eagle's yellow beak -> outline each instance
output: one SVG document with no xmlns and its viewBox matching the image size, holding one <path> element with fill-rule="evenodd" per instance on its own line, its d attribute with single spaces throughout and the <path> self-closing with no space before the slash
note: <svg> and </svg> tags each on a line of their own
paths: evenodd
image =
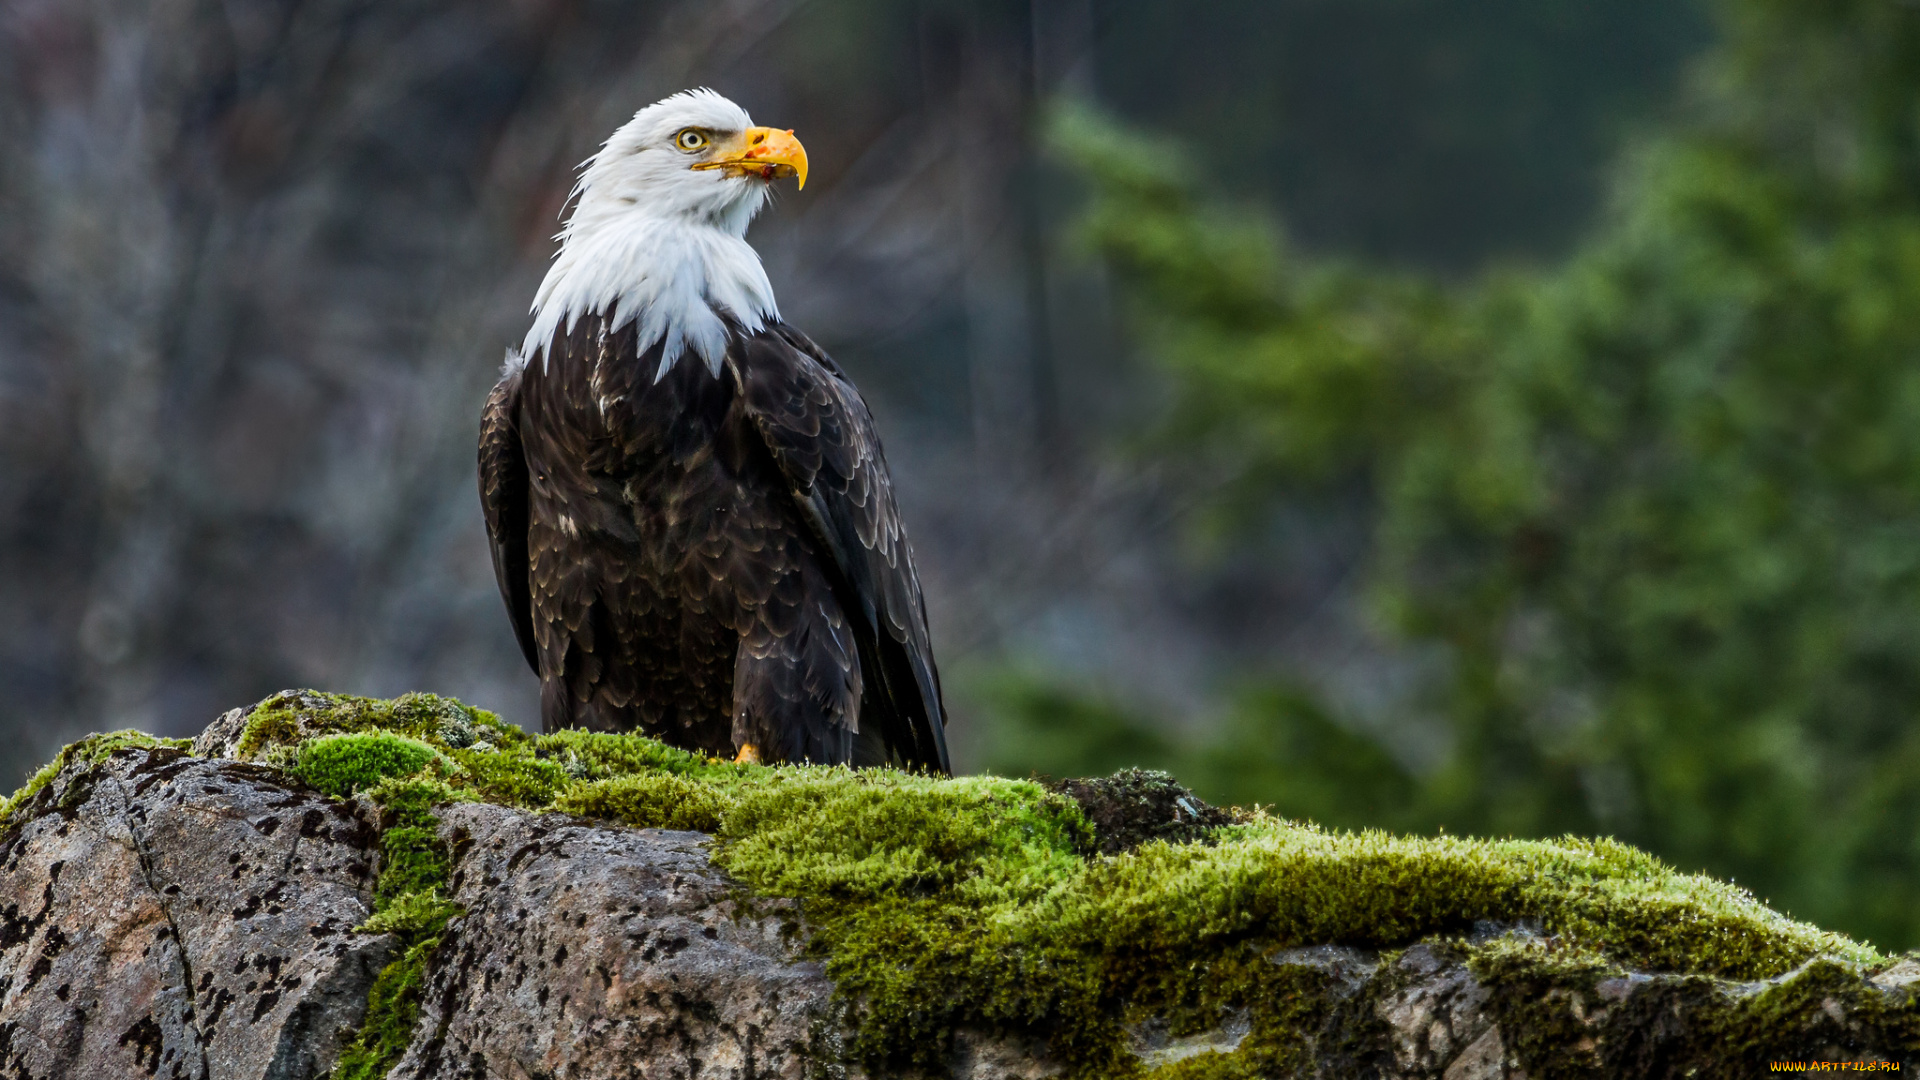
<svg viewBox="0 0 1920 1080">
<path fill-rule="evenodd" d="M 724 149 L 720 157 L 691 166 L 697 170 L 724 168 L 745 175 L 757 174 L 768 180 L 790 175 L 796 177 L 800 188 L 804 188 L 807 176 L 808 164 L 806 150 L 791 131 L 755 126 L 742 132 L 736 145 Z"/>
</svg>

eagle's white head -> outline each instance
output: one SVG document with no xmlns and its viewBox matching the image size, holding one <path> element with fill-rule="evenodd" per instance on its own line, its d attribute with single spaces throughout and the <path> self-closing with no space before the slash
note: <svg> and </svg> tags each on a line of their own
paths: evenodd
<svg viewBox="0 0 1920 1080">
<path fill-rule="evenodd" d="M 774 179 L 794 175 L 804 187 L 807 170 L 806 152 L 790 131 L 754 126 L 744 109 L 711 90 L 682 92 L 638 111 L 586 164 L 574 192 L 578 200 L 559 237 L 562 247 L 534 299 L 532 326 L 519 353 L 523 361 L 545 348 L 558 327 L 571 327 L 580 315 L 615 313 L 615 327 L 638 320 L 638 347 L 643 353 L 658 341 L 664 345 L 656 380 L 686 351 L 699 355 L 716 376 L 723 361 L 727 334 L 722 314 L 753 332 L 779 316 L 770 285 L 756 253 L 743 240 L 748 224 L 766 202 Z"/>
</svg>

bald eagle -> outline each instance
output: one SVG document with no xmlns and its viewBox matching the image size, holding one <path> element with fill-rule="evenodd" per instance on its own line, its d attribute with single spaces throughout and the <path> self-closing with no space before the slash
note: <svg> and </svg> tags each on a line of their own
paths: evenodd
<svg viewBox="0 0 1920 1080">
<path fill-rule="evenodd" d="M 781 320 L 766 273 L 743 235 L 779 177 L 806 179 L 807 154 L 792 132 L 755 126 L 742 108 L 710 90 L 690 90 L 642 109 L 585 164 L 557 255 L 532 304 L 532 327 L 485 404 L 479 445 L 480 487 L 496 576 L 522 650 L 541 680 L 543 729 L 638 730 L 679 747 L 743 760 L 890 765 L 949 773 L 944 714 L 920 586 L 871 413 L 846 373 L 812 340 Z"/>
</svg>

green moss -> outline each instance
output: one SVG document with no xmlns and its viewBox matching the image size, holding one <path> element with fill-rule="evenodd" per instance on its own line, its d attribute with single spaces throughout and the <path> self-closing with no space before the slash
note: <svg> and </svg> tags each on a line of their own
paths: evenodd
<svg viewBox="0 0 1920 1080">
<path fill-rule="evenodd" d="M 406 896 L 428 894 L 443 886 L 448 878 L 450 866 L 444 846 L 439 840 L 435 829 L 431 827 L 404 826 L 385 830 L 381 837 L 383 867 L 376 889 L 377 910 Z"/>
<path fill-rule="evenodd" d="M 247 721 L 247 754 L 289 765 L 316 788 L 366 798 L 381 808 L 383 862 L 370 929 L 401 934 L 407 952 L 383 975 L 365 1026 L 336 1077 L 373 1075 L 410 1033 L 428 958 L 455 906 L 444 897 L 451 856 L 439 839 L 434 806 L 470 798 L 651 826 L 704 829 L 717 837 L 713 860 L 756 895 L 802 900 L 813 953 L 825 960 L 853 1029 L 845 1049 L 873 1071 L 942 1066 L 956 1026 L 1041 1033 L 1075 1076 L 1233 1077 L 1283 1074 L 1345 1053 L 1364 1072 L 1371 1006 L 1331 993 L 1322 972 L 1268 961 L 1276 949 L 1332 942 L 1389 948 L 1464 931 L 1482 919 L 1538 924 L 1557 943 L 1550 973 L 1533 953 L 1482 951 L 1474 961 L 1541 1033 L 1557 1033 L 1546 1012 L 1612 970 L 1679 972 L 1678 987 L 1782 976 L 1815 960 L 1849 972 L 1881 959 L 1868 947 L 1777 915 L 1737 887 L 1675 870 L 1638 850 L 1606 840 L 1501 841 L 1336 832 L 1243 811 L 1223 825 L 1105 853 L 1079 802 L 1034 782 L 987 777 L 939 779 L 884 770 L 743 765 L 670 748 L 640 736 L 571 732 L 530 738 L 456 702 L 422 695 L 385 702 L 301 693 L 272 697 Z M 1128 1050 L 1129 1026 L 1153 1017 L 1179 1035 L 1205 1031 L 1229 1013 L 1247 1015 L 1252 1030 L 1232 1053 L 1205 1053 L 1149 1071 Z M 1739 1022 L 1799 1023 L 1803 998 L 1755 996 Z M 1547 1037 L 1523 1051 L 1549 1060 Z"/>
<path fill-rule="evenodd" d="M 1470 952 L 1468 967 L 1493 996 L 1489 1009 L 1501 1024 L 1504 1046 L 1521 1061 L 1555 1063 L 1547 1075 L 1590 1075 L 1602 1065 L 1596 1044 L 1581 1017 L 1603 1003 L 1595 988 L 1605 979 L 1625 972 L 1603 955 L 1579 945 L 1555 941 L 1500 939 Z M 1713 980 L 1702 978 L 1695 985 L 1701 989 L 1710 986 Z"/>
<path fill-rule="evenodd" d="M 77 761 L 96 765 L 118 750 L 130 748 L 148 749 L 163 748 L 186 751 L 191 749 L 192 740 L 162 738 L 129 729 L 111 732 L 91 735 L 63 748 L 51 762 L 41 768 L 19 789 L 0 803 L 0 831 L 10 827 L 16 815 L 65 769 Z"/>
<path fill-rule="evenodd" d="M 651 775 L 627 776 L 577 783 L 553 802 L 553 808 L 567 813 L 615 821 L 634 826 L 717 832 L 733 799 L 714 788 L 668 773 Z"/>
<path fill-rule="evenodd" d="M 570 730 L 539 736 L 533 749 L 536 756 L 563 763 L 570 768 L 570 774 L 585 779 L 604 779 L 622 776 L 664 773 L 724 784 L 767 775 L 766 767 L 732 762 L 674 748 L 643 736 Z"/>
<path fill-rule="evenodd" d="M 445 897 L 452 860 L 439 835 L 435 806 L 472 797 L 471 791 L 434 777 L 418 775 L 418 770 L 404 777 L 390 776 L 364 789 L 366 796 L 380 808 L 382 861 L 375 887 L 375 913 L 358 929 L 367 933 L 395 933 L 405 951 L 379 975 L 370 993 L 367 1015 L 332 1073 L 332 1080 L 375 1080 L 384 1076 L 404 1051 L 417 1021 L 430 958 L 440 943 L 446 924 L 465 910 Z M 316 741 L 355 745 L 338 736 Z"/>
<path fill-rule="evenodd" d="M 1207 1052 L 1184 1060 L 1170 1063 L 1142 1074 L 1149 1080 L 1255 1080 L 1272 1075 L 1264 1069 L 1260 1063 L 1238 1053 Z"/>
<path fill-rule="evenodd" d="M 551 761 L 484 748 L 453 750 L 450 755 L 463 774 L 462 785 L 476 798 L 497 804 L 530 808 L 542 808 L 551 804 L 566 790 L 570 777 L 561 765 Z"/>
<path fill-rule="evenodd" d="M 356 929 L 360 933 L 392 933 L 415 937 L 437 936 L 449 920 L 463 912 L 461 906 L 441 897 L 437 891 L 404 893 L 398 896 Z"/>
<path fill-rule="evenodd" d="M 330 1075 L 331 1080 L 382 1080 L 408 1046 L 422 1002 L 429 960 L 441 941 L 436 934 L 410 945 L 400 958 L 383 969 L 370 990 L 368 1011 L 360 1029 L 345 1049 Z"/>
<path fill-rule="evenodd" d="M 1607 840 L 1499 841 L 1394 836 L 1379 832 L 1339 833 L 1273 819 L 1229 828 L 1218 846 L 1150 845 L 1129 857 L 1088 865 L 1088 893 L 1105 899 L 1092 910 L 1106 930 L 1147 950 L 1177 948 L 1201 938 L 1259 932 L 1284 945 L 1326 942 L 1393 945 L 1465 927 L 1477 919 L 1540 919 L 1550 930 L 1646 970 L 1689 971 L 1743 979 L 1777 974 L 1815 955 L 1834 955 L 1864 963 L 1878 956 L 1870 948 L 1773 913 L 1742 889 L 1701 876 L 1680 874 L 1639 851 Z"/>
<path fill-rule="evenodd" d="M 1749 1063 L 1756 1074 L 1764 1061 L 1813 1057 L 1813 1049 L 1834 1045 L 1867 1045 L 1911 1059 L 1920 1052 L 1920 1013 L 1909 1003 L 1896 1003 L 1869 987 L 1862 971 L 1856 966 L 1822 957 L 1750 997 L 1731 998 L 1713 1019 L 1703 1044 L 1702 1059 L 1717 1053 L 1720 1061 L 1736 1060 Z M 1845 1027 L 1834 1017 L 1836 1012 L 1847 1019 Z M 1723 1069 L 1721 1075 L 1733 1077 L 1733 1069 Z M 1698 1075 L 1713 1075 L 1711 1070 L 1703 1067 Z"/>
<path fill-rule="evenodd" d="M 1637 967 L 1746 978 L 1775 975 L 1817 955 L 1869 962 L 1871 949 L 1778 916 L 1735 887 L 1674 871 L 1634 849 L 1611 843 L 1494 841 L 1337 833 L 1271 819 L 1224 829 L 1217 845 L 1153 843 L 1117 857 L 1082 860 L 1073 854 L 1074 819 L 1028 784 L 980 779 L 950 781 L 825 771 L 749 789 L 724 823 L 717 861 L 761 892 L 802 897 L 837 984 L 863 1004 L 857 1051 L 931 1066 L 951 1025 L 1040 1026 L 1055 1033 L 1055 1048 L 1090 1072 L 1122 1068 L 1121 1006 L 1164 1011 L 1226 992 L 1264 1010 L 1245 974 L 1222 969 L 1222 954 L 1247 941 L 1267 950 L 1324 942 L 1392 946 L 1467 928 L 1475 919 L 1535 919 L 1591 950 Z"/>
<path fill-rule="evenodd" d="M 439 822 L 432 807 L 464 798 L 467 794 L 445 782 L 430 778 L 390 779 L 367 790 L 368 796 L 380 809 L 382 859 L 380 874 L 375 886 L 376 916 L 411 896 L 437 895 L 446 889 L 451 869 L 451 856 L 438 834 Z"/>
<path fill-rule="evenodd" d="M 338 754 L 313 760 L 332 762 L 338 775 L 356 778 L 349 790 L 359 792 L 380 810 L 382 860 L 374 891 L 374 913 L 358 931 L 395 934 L 404 952 L 381 972 L 370 993 L 367 1015 L 331 1074 L 332 1080 L 373 1080 L 384 1076 L 404 1051 L 418 1017 L 430 959 L 440 943 L 446 924 L 465 910 L 447 898 L 452 857 L 438 834 L 437 806 L 476 797 L 471 775 L 440 751 L 411 739 L 383 743 L 373 734 L 324 737 L 301 743 L 297 760 L 305 761 L 320 747 L 338 748 Z M 431 774 L 437 770 L 457 778 L 453 781 Z"/>
<path fill-rule="evenodd" d="M 387 732 L 376 732 L 336 735 L 308 740 L 298 747 L 290 772 L 303 782 L 333 797 L 344 798 L 373 787 L 386 778 L 410 776 L 423 771 L 442 756 L 434 748 L 418 740 Z"/>
<path fill-rule="evenodd" d="M 427 825 L 434 822 L 433 808 L 450 802 L 478 801 L 470 788 L 428 774 L 409 777 L 387 779 L 366 790 L 363 795 L 381 808 L 384 821 L 393 824 Z"/>
<path fill-rule="evenodd" d="M 1296 965 L 1277 965 L 1268 960 L 1268 951 L 1250 943 L 1223 947 L 1217 956 L 1203 964 L 1204 978 L 1173 981 L 1184 985 L 1184 993 L 1149 993 L 1146 998 L 1159 1001 L 1158 1011 L 1137 1007 L 1127 1011 L 1126 1019 L 1133 1024 L 1157 1019 L 1173 1038 L 1188 1037 L 1219 1028 L 1231 1016 L 1244 1012 L 1250 1027 L 1235 1050 L 1208 1052 L 1136 1071 L 1147 1080 L 1219 1080 L 1312 1074 L 1315 1058 L 1338 1060 L 1323 1044 L 1328 1033 L 1343 1034 L 1371 1029 L 1366 1011 L 1340 999 L 1325 971 Z M 1363 1074 L 1367 1069 L 1333 1070 L 1329 1075 Z"/>
<path fill-rule="evenodd" d="M 861 901 L 953 891 L 962 902 L 981 905 L 1038 902 L 1083 865 L 1075 847 L 1090 843 L 1091 832 L 1075 803 L 1032 782 L 978 776 L 946 780 L 882 770 L 857 771 L 845 768 L 783 768 L 735 789 L 738 802 L 724 823 L 724 867 L 772 895 L 839 898 Z"/>
</svg>

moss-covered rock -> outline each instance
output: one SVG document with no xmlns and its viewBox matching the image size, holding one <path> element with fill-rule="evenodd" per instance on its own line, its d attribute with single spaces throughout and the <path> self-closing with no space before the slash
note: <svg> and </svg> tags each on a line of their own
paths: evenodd
<svg viewBox="0 0 1920 1080">
<path fill-rule="evenodd" d="M 1165 775 L 1139 773 L 1054 785 L 994 777 L 935 778 L 892 771 L 738 764 L 673 749 L 639 736 L 572 732 L 532 737 L 486 713 L 424 694 L 382 702 L 298 690 L 221 721 L 227 748 L 324 793 L 377 806 L 383 857 L 370 931 L 400 934 L 405 951 L 376 987 L 368 1021 L 335 1076 L 379 1076 L 405 1049 L 451 918 L 463 842 L 436 808 L 471 801 L 640 827 L 699 830 L 714 837 L 709 859 L 758 902 L 797 901 L 801 947 L 824 964 L 838 994 L 830 1056 L 888 1074 L 954 1068 L 973 1033 L 995 1032 L 1043 1045 L 1052 1064 L 1074 1076 L 1230 1077 L 1378 1071 L 1409 1076 L 1474 1062 L 1541 1075 L 1608 1075 L 1619 1069 L 1713 1075 L 1814 1051 L 1896 1059 L 1920 1048 L 1920 1026 L 1907 984 L 1872 981 L 1894 963 L 1867 946 L 1778 915 L 1736 886 L 1676 871 L 1638 850 L 1608 840 L 1504 841 L 1333 832 L 1252 812 L 1206 808 Z M 1300 958 L 1322 946 L 1343 950 L 1329 962 Z"/>
<path fill-rule="evenodd" d="M 259 760 L 275 749 L 295 749 L 307 740 L 333 735 L 388 733 L 430 743 L 446 751 L 479 746 L 524 747 L 529 737 L 520 729 L 487 712 L 438 695 L 413 693 L 389 700 L 331 694 L 308 690 L 289 690 L 273 695 L 247 710 L 238 710 L 216 722 L 220 755 L 246 761 Z M 206 752 L 211 748 L 204 740 L 196 740 L 196 751 Z"/>
<path fill-rule="evenodd" d="M 157 748 L 187 749 L 191 741 L 156 737 L 137 731 L 124 730 L 93 735 L 64 747 L 54 759 L 40 769 L 19 789 L 0 803 L 0 833 L 9 830 L 23 814 L 33 814 L 35 801 L 61 773 L 74 764 L 98 764 L 117 750 L 129 748 Z M 68 801 L 78 797 L 83 789 L 76 788 L 68 793 Z"/>
</svg>

